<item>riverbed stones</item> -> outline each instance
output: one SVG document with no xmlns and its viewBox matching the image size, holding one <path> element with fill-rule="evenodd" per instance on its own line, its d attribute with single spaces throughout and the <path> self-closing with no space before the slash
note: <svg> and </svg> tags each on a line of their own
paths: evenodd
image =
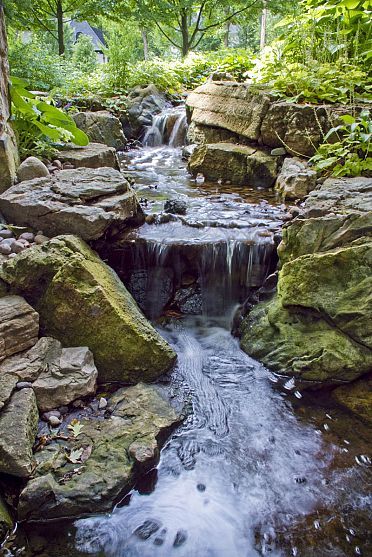
<svg viewBox="0 0 372 557">
<path fill-rule="evenodd" d="M 59 236 L 40 246 L 35 246 L 3 264 L 0 273 L 1 278 L 13 288 L 23 293 L 40 314 L 40 321 L 43 332 L 57 339 L 65 346 L 86 346 L 92 351 L 99 373 L 99 382 L 120 381 L 128 383 L 136 383 L 140 381 L 152 381 L 169 370 L 176 358 L 175 353 L 145 318 L 115 272 L 110 268 L 80 239 L 74 236 Z"/>
<path fill-rule="evenodd" d="M 114 148 L 119 149 L 124 147 L 126 143 L 126 139 L 124 135 L 121 123 L 119 119 L 111 113 L 107 111 L 98 111 L 92 112 L 88 111 L 86 112 L 80 112 L 74 115 L 73 117 L 78 127 L 86 133 L 91 141 L 97 143 L 101 143 Z"/>
<path fill-rule="evenodd" d="M 41 160 L 36 157 L 31 156 L 25 159 L 18 168 L 17 175 L 19 182 L 45 177 L 49 175 L 49 171 L 45 164 Z"/>
<path fill-rule="evenodd" d="M 35 394 L 32 389 L 23 389 L 14 393 L 7 405 L 2 411 L 0 415 L 0 472 L 12 475 L 21 478 L 27 478 L 32 474 L 34 463 L 32 448 L 37 433 L 38 413 Z"/>
<path fill-rule="evenodd" d="M 307 164 L 299 159 L 287 157 L 284 161 L 281 169 L 276 181 L 275 188 L 286 199 L 293 200 L 297 199 L 302 200 L 306 197 L 309 192 L 316 188 L 317 173 L 306 165 Z"/>
<path fill-rule="evenodd" d="M 194 175 L 201 173 L 208 179 L 216 181 L 220 179 L 224 181 L 230 181 L 235 184 L 252 186 L 257 187 L 269 188 L 273 186 L 280 166 L 281 158 L 272 156 L 264 150 L 254 147 L 246 145 L 238 145 L 230 143 L 204 144 L 196 148 L 191 156 L 189 163 L 189 168 Z"/>
<path fill-rule="evenodd" d="M 283 240 L 278 249 L 281 265 L 278 284 L 278 293 L 272 300 L 256 305 L 243 322 L 241 343 L 244 350 L 278 372 L 294 376 L 315 386 L 353 381 L 372 368 L 372 332 L 370 318 L 372 307 L 372 244 L 371 240 L 372 214 L 370 207 L 372 179 L 355 178 L 351 179 L 332 179 L 325 181 L 321 187 L 311 192 L 304 204 L 301 218 L 295 219 L 283 229 Z"/>
<path fill-rule="evenodd" d="M 76 516 L 110 510 L 114 502 L 131 489 L 138 473 L 147 471 L 157 463 L 161 446 L 170 432 L 179 422 L 180 418 L 167 401 L 163 399 L 153 386 L 139 384 L 134 387 L 121 389 L 112 396 L 109 402 L 109 416 L 106 420 L 86 419 L 81 420 L 82 431 L 78 438 L 71 437 L 65 441 L 53 442 L 35 454 L 37 465 L 34 478 L 30 480 L 20 496 L 18 512 L 21 520 L 41 520 Z M 72 450 L 80 451 L 81 456 L 75 463 L 71 462 Z"/>
<path fill-rule="evenodd" d="M 112 168 L 87 169 L 82 168 L 71 170 L 63 170 L 54 175 L 23 182 L 10 188 L 0 196 L 0 210 L 8 221 L 21 226 L 31 227 L 36 230 L 43 230 L 44 234 L 52 236 L 57 234 L 70 233 L 76 234 L 86 240 L 94 240 L 117 232 L 130 225 L 143 219 L 143 214 L 134 192 L 128 182 L 120 172 Z"/>
<path fill-rule="evenodd" d="M 34 345 L 37 342 L 39 330 L 39 317 L 36 311 L 20 296 L 11 295 L 0 298 L 0 363 L 7 357 L 27 349 Z"/>
<path fill-rule="evenodd" d="M 120 167 L 115 148 L 99 143 L 95 143 L 93 142 L 84 147 L 72 146 L 59 151 L 58 158 L 64 165 L 68 164 L 73 168 L 81 168 L 81 167 L 98 169 L 104 167 L 109 167 L 119 170 Z"/>
</svg>

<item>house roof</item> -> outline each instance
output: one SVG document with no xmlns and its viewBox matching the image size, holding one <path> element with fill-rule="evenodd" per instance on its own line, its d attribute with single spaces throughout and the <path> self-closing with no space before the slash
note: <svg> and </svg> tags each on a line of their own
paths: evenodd
<svg viewBox="0 0 372 557">
<path fill-rule="evenodd" d="M 76 41 L 80 33 L 91 37 L 94 47 L 96 51 L 102 51 L 106 44 L 102 30 L 92 26 L 86 21 L 79 22 L 79 21 L 72 20 L 70 23 L 71 28 L 73 29 L 74 35 L 74 40 Z"/>
</svg>

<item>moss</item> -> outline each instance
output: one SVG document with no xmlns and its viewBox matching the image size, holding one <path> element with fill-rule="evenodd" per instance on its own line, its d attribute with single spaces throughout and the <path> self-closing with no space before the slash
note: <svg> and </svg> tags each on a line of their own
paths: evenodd
<svg viewBox="0 0 372 557">
<path fill-rule="evenodd" d="M 13 521 L 11 517 L 8 509 L 0 494 L 0 545 L 7 533 L 7 532 L 13 528 Z"/>
</svg>

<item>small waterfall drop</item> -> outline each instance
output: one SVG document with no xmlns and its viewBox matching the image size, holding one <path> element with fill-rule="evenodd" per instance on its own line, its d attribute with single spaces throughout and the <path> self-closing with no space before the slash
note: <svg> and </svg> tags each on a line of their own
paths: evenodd
<svg viewBox="0 0 372 557">
<path fill-rule="evenodd" d="M 175 148 L 184 145 L 186 140 L 187 122 L 185 107 L 181 106 L 182 107 L 173 107 L 164 109 L 162 112 L 154 116 L 152 124 L 146 131 L 143 141 L 144 146 L 149 147 L 158 147 L 162 145 L 168 145 Z"/>
</svg>

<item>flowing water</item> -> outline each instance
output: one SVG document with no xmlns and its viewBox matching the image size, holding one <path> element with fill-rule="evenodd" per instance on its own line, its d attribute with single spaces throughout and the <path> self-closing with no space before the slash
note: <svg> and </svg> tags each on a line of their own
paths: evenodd
<svg viewBox="0 0 372 557">
<path fill-rule="evenodd" d="M 237 557 L 272 556 L 337 557 L 372 554 L 368 534 L 368 445 L 369 437 L 364 425 L 330 404 L 327 395 L 302 395 L 292 380 L 279 389 L 277 379 L 264 367 L 241 351 L 237 340 L 229 333 L 234 310 L 251 288 L 260 286 L 275 264 L 275 236 L 280 228 L 283 209 L 270 191 L 260 191 L 194 181 L 188 174 L 179 149 L 163 146 L 134 151 L 124 155 L 123 164 L 148 212 L 155 215 L 162 211 L 166 198 L 182 199 L 187 205 L 186 214 L 148 224 L 123 239 L 109 256 L 110 262 L 129 285 L 134 272 L 146 272 L 144 288 L 149 294 L 143 306 L 148 316 L 166 315 L 157 324 L 162 335 L 171 343 L 178 355 L 178 364 L 162 388 L 174 405 L 187 407 L 187 418 L 173 434 L 162 451 L 159 465 L 110 514 L 85 518 L 64 530 L 58 528 L 46 534 L 53 555 L 90 555 L 102 557 Z M 185 286 L 185 275 L 198 283 L 201 299 L 198 311 L 180 313 L 175 317 L 166 313 L 172 291 Z"/>
</svg>

